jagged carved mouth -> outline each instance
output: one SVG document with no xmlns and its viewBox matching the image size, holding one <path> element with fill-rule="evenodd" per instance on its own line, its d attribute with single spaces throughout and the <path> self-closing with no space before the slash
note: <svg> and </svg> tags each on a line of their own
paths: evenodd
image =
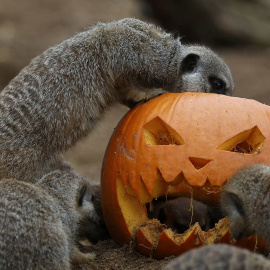
<svg viewBox="0 0 270 270">
<path fill-rule="evenodd" d="M 145 186 L 141 185 L 140 191 L 141 195 L 139 200 L 135 192 L 129 184 L 123 185 L 120 176 L 117 180 L 118 200 L 121 210 L 123 216 L 129 229 L 132 233 L 136 248 L 141 253 L 158 258 L 163 258 L 167 256 L 178 255 L 192 248 L 204 245 L 216 243 L 237 243 L 232 238 L 228 221 L 221 213 L 218 203 L 213 204 L 211 201 L 219 201 L 218 197 L 220 196 L 222 187 L 216 186 L 212 186 L 207 180 L 203 187 L 192 187 L 185 178 L 183 174 L 177 178 L 177 182 L 166 183 L 162 178 L 161 174 L 157 173 L 156 187 L 154 189 L 154 196 L 150 196 Z M 177 216 L 177 213 L 167 213 L 163 210 L 171 211 L 175 200 L 180 200 L 183 206 L 177 205 L 187 216 Z M 249 240 L 249 249 L 262 249 L 266 247 L 256 246 L 257 241 L 256 236 Z M 245 245 L 246 239 L 239 241 L 238 245 Z M 171 205 L 166 210 L 166 203 Z"/>
</svg>

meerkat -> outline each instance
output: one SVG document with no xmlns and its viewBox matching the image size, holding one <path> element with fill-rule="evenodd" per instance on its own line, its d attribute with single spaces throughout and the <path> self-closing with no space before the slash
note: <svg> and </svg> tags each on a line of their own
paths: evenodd
<svg viewBox="0 0 270 270">
<path fill-rule="evenodd" d="M 266 270 L 270 270 L 270 261 L 263 256 L 235 246 L 222 244 L 217 244 L 213 245 L 205 246 L 198 248 L 190 250 L 192 251 L 187 252 L 173 260 L 166 266 L 163 270 L 225 270 Z"/>
<path fill-rule="evenodd" d="M 108 23 L 99 23 L 87 30 L 47 50 L 39 56 L 32 60 L 30 64 L 19 73 L 0 94 L 0 178 L 11 178 L 26 182 L 33 185 L 26 187 L 40 188 L 41 198 L 37 199 L 36 203 L 45 199 L 42 192 L 48 195 L 55 194 L 50 203 L 55 203 L 56 210 L 68 200 L 61 195 L 70 193 L 68 189 L 74 190 L 66 173 L 73 175 L 73 170 L 62 158 L 61 153 L 89 134 L 109 106 L 117 102 L 132 107 L 166 92 L 181 92 L 186 91 L 215 93 L 231 95 L 234 87 L 230 71 L 224 61 L 208 48 L 201 46 L 182 45 L 179 39 L 175 39 L 169 34 L 155 26 L 135 19 L 124 19 Z M 63 206 L 61 213 L 55 214 L 51 208 L 44 210 L 44 216 L 40 217 L 40 222 L 45 222 L 41 227 L 47 225 L 46 217 L 62 224 L 63 228 L 55 233 L 56 240 L 58 232 L 66 241 L 60 245 L 65 247 L 66 252 L 71 254 L 69 258 L 75 258 L 73 250 L 73 238 L 75 233 L 81 237 L 86 236 L 84 227 L 88 226 L 95 231 L 92 224 L 80 218 L 80 226 L 76 232 L 77 225 L 76 217 L 66 226 L 64 220 L 76 213 L 72 207 L 67 208 Z M 58 195 L 54 193 L 53 182 L 48 185 L 42 185 L 39 179 L 45 180 L 51 178 L 50 172 L 57 169 L 62 171 L 61 184 L 58 190 Z M 35 238 L 28 242 L 29 252 L 34 252 Z M 19 216 L 22 222 L 27 214 L 22 211 Z M 48 241 L 44 244 L 45 252 L 51 247 Z M 6 236 L 4 243 L 11 244 L 12 239 Z M 28 208 L 34 214 L 36 209 L 34 205 Z M 38 234 L 39 230 L 33 225 L 33 233 Z M 24 183 L 19 184 L 16 193 L 24 192 L 18 188 Z M 63 259 L 68 257 L 60 251 L 55 253 L 63 255 Z M 10 232 L 4 229 L 2 237 Z M 23 234 L 17 237 L 23 243 Z M 76 200 L 69 199 L 74 207 Z M 49 231 L 45 238 L 51 236 Z M 90 214 L 90 218 L 94 219 L 94 215 Z M 3 253 L 5 258 L 9 253 Z M 15 213 L 10 211 L 11 216 Z"/>
<path fill-rule="evenodd" d="M 100 23 L 49 49 L 37 57 L 14 78 L 0 94 L 0 178 L 12 178 L 33 183 L 47 173 L 56 169 L 72 171 L 71 167 L 61 158 L 61 153 L 73 146 L 77 141 L 87 136 L 101 118 L 108 107 L 116 102 L 132 107 L 166 92 L 180 92 L 187 91 L 216 93 L 230 95 L 234 87 L 230 70 L 223 60 L 208 48 L 202 46 L 182 45 L 179 38 L 175 39 L 169 34 L 155 26 L 136 19 L 130 18 L 106 23 Z"/>
<path fill-rule="evenodd" d="M 256 164 L 247 167 L 241 170 L 232 177 L 224 187 L 221 198 L 221 207 L 224 213 L 229 219 L 232 232 L 234 238 L 238 239 L 249 236 L 253 234 L 256 234 L 264 239 L 269 243 L 270 243 L 270 188 L 270 167 L 265 165 Z"/>
<path fill-rule="evenodd" d="M 160 220 L 160 222 L 180 234 L 185 232 L 189 227 L 198 222 L 200 226 L 204 231 L 208 231 L 210 228 L 210 218 L 208 209 L 207 205 L 201 202 L 184 197 L 175 198 L 166 200 L 159 200 L 153 201 L 153 211 L 148 210 L 148 217 L 152 219 L 154 218 Z"/>
<path fill-rule="evenodd" d="M 66 270 L 71 269 L 71 266 L 94 258 L 94 253 L 84 253 L 80 252 L 78 243 L 81 235 L 81 231 L 86 226 L 96 233 L 103 228 L 102 220 L 94 208 L 96 192 L 91 183 L 85 179 L 77 176 L 72 173 L 57 171 L 53 171 L 46 175 L 34 184 L 16 180 L 0 180 L 0 270 L 23 270 L 27 269 Z"/>
</svg>

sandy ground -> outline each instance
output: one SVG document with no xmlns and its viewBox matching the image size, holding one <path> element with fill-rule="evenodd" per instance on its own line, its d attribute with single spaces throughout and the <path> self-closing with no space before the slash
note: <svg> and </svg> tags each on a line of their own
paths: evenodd
<svg viewBox="0 0 270 270">
<path fill-rule="evenodd" d="M 48 47 L 68 37 L 94 23 L 101 20 L 106 21 L 129 17 L 143 18 L 140 12 L 140 7 L 138 2 L 134 0 L 106 0 L 100 1 L 74 0 L 70 1 L 58 0 L 44 0 L 38 1 L 30 0 L 20 1 L 0 0 L 0 89 L 4 87 L 13 76 L 35 56 L 39 54 Z M 270 54 L 270 48 L 231 48 L 217 51 L 230 66 L 235 82 L 236 89 L 235 96 L 255 99 L 270 105 L 270 64 L 269 60 Z M 78 143 L 74 148 L 64 154 L 79 173 L 94 180 L 99 181 L 102 160 L 107 143 L 114 128 L 122 117 L 128 110 L 118 104 L 107 112 L 103 120 L 91 135 L 83 141 Z M 97 255 L 95 260 L 86 265 L 82 265 L 77 269 L 161 269 L 168 261 L 158 261 L 144 257 L 131 250 L 129 246 L 121 247 L 110 240 L 90 247 Z"/>
</svg>

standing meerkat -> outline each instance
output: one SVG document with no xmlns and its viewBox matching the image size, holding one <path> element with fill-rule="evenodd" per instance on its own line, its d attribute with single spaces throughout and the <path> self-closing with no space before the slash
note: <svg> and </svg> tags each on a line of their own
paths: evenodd
<svg viewBox="0 0 270 270">
<path fill-rule="evenodd" d="M 0 181 L 0 270 L 10 270 L 14 269 L 21 270 L 32 270 L 36 269 L 43 270 L 69 270 L 73 264 L 93 259 L 94 254 L 90 253 L 86 254 L 79 251 L 78 246 L 82 230 L 86 226 L 90 235 L 90 242 L 102 228 L 102 223 L 99 216 L 94 209 L 95 197 L 95 189 L 87 180 L 70 173 L 58 171 L 53 171 L 42 178 L 35 184 L 28 183 L 21 181 L 9 179 Z"/>
<path fill-rule="evenodd" d="M 146 101 L 167 91 L 176 92 L 188 91 L 218 93 L 231 95 L 233 88 L 233 83 L 231 73 L 224 61 L 209 49 L 202 46 L 192 46 L 182 45 L 179 39 L 175 39 L 169 34 L 153 25 L 134 19 L 125 19 L 108 23 L 100 23 L 49 49 L 31 61 L 31 63 L 18 74 L 0 94 L 0 178 L 13 178 L 29 182 L 34 182 L 45 174 L 55 169 L 70 170 L 69 165 L 64 162 L 60 154 L 71 147 L 79 140 L 88 135 L 108 107 L 114 103 L 119 102 L 131 107 L 141 102 Z"/>
</svg>

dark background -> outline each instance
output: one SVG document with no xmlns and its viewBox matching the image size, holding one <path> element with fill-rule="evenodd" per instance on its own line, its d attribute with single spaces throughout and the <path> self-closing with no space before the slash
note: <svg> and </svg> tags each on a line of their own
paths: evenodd
<svg viewBox="0 0 270 270">
<path fill-rule="evenodd" d="M 268 0 L 241 0 L 237 1 L 195 0 L 140 0 L 68 0 L 23 0 L 0 0 L 0 90 L 33 58 L 49 47 L 100 21 L 107 21 L 119 19 L 126 17 L 134 17 L 159 24 L 174 34 L 182 37 L 182 43 L 194 42 L 208 45 L 219 53 L 225 60 L 230 67 L 234 78 L 236 90 L 235 96 L 251 98 L 270 105 L 270 64 L 269 60 L 270 52 L 270 5 Z M 83 175 L 99 181 L 100 169 L 104 152 L 109 138 L 115 126 L 127 109 L 118 105 L 112 108 L 94 132 L 84 142 L 80 142 L 65 155 L 74 167 Z"/>
</svg>

